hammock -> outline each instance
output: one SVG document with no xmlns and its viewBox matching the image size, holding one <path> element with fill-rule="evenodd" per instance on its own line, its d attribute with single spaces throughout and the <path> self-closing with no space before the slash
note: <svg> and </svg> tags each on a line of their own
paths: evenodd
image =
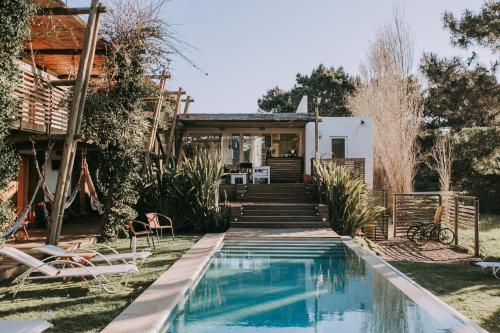
<svg viewBox="0 0 500 333">
<path fill-rule="evenodd" d="M 81 168 L 81 172 L 78 180 L 75 187 L 72 191 L 69 199 L 65 203 L 65 209 L 69 208 L 74 201 L 78 193 L 79 185 L 83 178 L 84 182 L 84 189 L 85 193 L 89 195 L 92 209 L 98 211 L 99 214 L 103 214 L 104 210 L 104 206 L 100 202 L 97 195 L 92 179 L 89 172 L 88 166 L 85 155 L 82 155 Z M 41 170 L 36 157 L 36 151 L 35 146 L 32 140 L 32 146 L 35 163 L 35 168 L 37 172 L 38 176 L 41 181 L 41 185 L 45 196 L 52 205 L 55 199 L 53 193 L 51 193 L 47 186 L 44 174 Z M 54 145 L 53 143 L 46 152 L 45 160 L 44 165 L 48 161 L 50 153 Z"/>
<path fill-rule="evenodd" d="M 19 229 L 23 228 L 27 236 L 28 236 L 28 234 L 25 228 L 25 226 L 24 222 L 26 219 L 30 211 L 37 194 L 41 186 L 42 181 L 41 178 L 38 182 L 32 197 L 30 201 L 27 206 L 23 209 L 13 225 L 11 226 L 9 230 L 4 233 L 3 233 L 1 237 L 6 240 L 14 236 L 19 230 Z"/>
</svg>

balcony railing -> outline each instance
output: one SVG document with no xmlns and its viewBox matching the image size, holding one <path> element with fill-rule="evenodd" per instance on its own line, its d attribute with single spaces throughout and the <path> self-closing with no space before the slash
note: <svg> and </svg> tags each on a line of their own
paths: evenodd
<svg viewBox="0 0 500 333">
<path fill-rule="evenodd" d="M 56 77 L 23 62 L 19 62 L 19 66 L 21 71 L 22 80 L 15 91 L 15 96 L 19 99 L 20 103 L 18 111 L 15 117 L 15 122 L 13 126 L 16 129 L 49 134 L 61 134 L 66 132 L 68 119 L 68 108 L 66 103 L 68 87 L 52 87 L 49 82 L 57 79 Z"/>
</svg>

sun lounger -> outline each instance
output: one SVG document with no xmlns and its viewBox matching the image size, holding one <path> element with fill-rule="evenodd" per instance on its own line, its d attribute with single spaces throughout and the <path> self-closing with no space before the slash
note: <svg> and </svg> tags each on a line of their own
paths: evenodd
<svg viewBox="0 0 500 333">
<path fill-rule="evenodd" d="M 36 250 L 54 257 L 59 258 L 63 256 L 67 257 L 74 253 L 74 256 L 70 257 L 77 262 L 86 261 L 86 260 L 83 256 L 79 256 L 79 251 L 83 251 L 87 254 L 88 253 L 93 253 L 94 255 L 89 261 L 93 263 L 100 263 L 105 262 L 109 264 L 115 261 L 120 261 L 126 264 L 130 261 L 134 263 L 138 258 L 141 262 L 140 267 L 144 263 L 145 259 L 149 257 L 152 253 L 148 251 L 134 252 L 128 252 L 120 253 L 114 249 L 106 245 L 102 245 L 107 248 L 114 253 L 110 254 L 101 254 L 100 252 L 89 250 L 84 248 L 74 251 L 65 249 L 57 246 L 51 245 L 43 245 L 34 249 Z"/>
<path fill-rule="evenodd" d="M 492 273 L 495 278 L 500 279 L 500 262 L 487 261 L 483 261 L 479 260 L 480 261 L 475 261 L 471 263 L 475 266 L 482 267 L 480 268 L 484 271 L 483 272 L 487 273 L 488 269 L 491 268 Z"/>
<path fill-rule="evenodd" d="M 0 320 L 0 333 L 40 333 L 48 329 L 53 327 L 53 325 L 45 320 Z"/>
<path fill-rule="evenodd" d="M 87 266 L 73 260 L 64 260 L 58 259 L 51 261 L 42 261 L 13 247 L 5 247 L 0 249 L 0 253 L 13 259 L 29 267 L 29 269 L 17 277 L 13 281 L 17 286 L 14 292 L 14 298 L 18 291 L 24 284 L 26 280 L 32 280 L 37 279 L 41 280 L 78 277 L 91 277 L 95 279 L 101 288 L 110 293 L 118 292 L 121 288 L 106 278 L 106 276 L 113 275 L 121 275 L 125 282 L 126 287 L 129 274 L 138 272 L 137 266 L 133 264 L 107 265 L 105 266 L 95 266 L 91 263 Z M 31 276 L 32 273 L 40 273 L 39 275 Z M 60 268 L 57 266 L 63 266 Z"/>
</svg>

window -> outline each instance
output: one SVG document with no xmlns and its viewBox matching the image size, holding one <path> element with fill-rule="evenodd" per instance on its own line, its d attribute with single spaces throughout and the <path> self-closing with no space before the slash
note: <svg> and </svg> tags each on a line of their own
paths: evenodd
<svg viewBox="0 0 500 333">
<path fill-rule="evenodd" d="M 332 147 L 332 158 L 345 158 L 346 156 L 346 138 L 333 138 L 331 139 Z"/>
<path fill-rule="evenodd" d="M 272 154 L 273 157 L 293 157 L 298 156 L 299 146 L 300 140 L 298 134 L 273 134 L 272 141 L 273 141 Z"/>
<path fill-rule="evenodd" d="M 266 134 L 243 134 L 243 162 L 249 162 L 253 164 L 253 166 L 260 166 L 265 165 L 266 157 L 270 154 L 271 146 L 271 136 Z"/>
</svg>

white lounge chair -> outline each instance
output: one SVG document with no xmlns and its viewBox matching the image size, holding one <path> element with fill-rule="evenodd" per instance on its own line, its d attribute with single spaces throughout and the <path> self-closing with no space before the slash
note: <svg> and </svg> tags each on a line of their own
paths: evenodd
<svg viewBox="0 0 500 333">
<path fill-rule="evenodd" d="M 488 269 L 491 268 L 493 276 L 497 278 L 498 279 L 500 279 L 500 262 L 486 261 L 480 261 L 482 260 L 473 262 L 473 265 L 476 266 L 481 267 L 484 273 L 488 273 Z"/>
<path fill-rule="evenodd" d="M 120 253 L 114 249 L 104 244 L 100 245 L 107 248 L 114 253 L 110 254 L 102 254 L 99 252 L 91 250 L 85 248 L 81 248 L 77 250 L 68 250 L 57 246 L 51 245 L 45 245 L 34 248 L 40 252 L 44 253 L 57 258 L 63 256 L 63 255 L 67 257 L 72 254 L 75 256 L 70 259 L 79 262 L 83 262 L 88 260 L 78 256 L 79 251 L 83 251 L 86 253 L 93 253 L 96 255 L 90 259 L 90 262 L 95 263 L 100 263 L 105 262 L 111 265 L 112 262 L 116 261 L 120 261 L 126 264 L 132 261 L 135 265 L 135 261 L 139 258 L 141 267 L 145 260 L 145 259 L 149 257 L 152 253 L 148 251 L 134 252 L 128 252 Z"/>
<path fill-rule="evenodd" d="M 50 328 L 53 328 L 53 325 L 45 320 L 0 320 L 0 333 L 40 333 Z"/>
<path fill-rule="evenodd" d="M 102 289 L 109 293 L 113 293 L 118 292 L 121 288 L 106 278 L 106 275 L 122 275 L 122 279 L 125 279 L 125 286 L 127 286 L 128 278 L 128 274 L 138 272 L 137 266 L 133 264 L 107 265 L 105 266 L 95 266 L 91 263 L 87 263 L 89 267 L 75 261 L 65 260 L 42 261 L 13 247 L 5 247 L 0 249 L 0 253 L 9 257 L 29 267 L 29 269 L 13 280 L 13 283 L 18 285 L 15 289 L 13 297 L 15 297 L 20 288 L 23 286 L 26 280 L 41 280 L 78 277 L 90 277 L 94 278 Z M 42 275 L 33 276 L 29 276 L 33 273 L 39 273 Z M 62 266 L 60 269 L 56 266 Z M 66 268 L 67 265 L 71 268 Z"/>
</svg>

